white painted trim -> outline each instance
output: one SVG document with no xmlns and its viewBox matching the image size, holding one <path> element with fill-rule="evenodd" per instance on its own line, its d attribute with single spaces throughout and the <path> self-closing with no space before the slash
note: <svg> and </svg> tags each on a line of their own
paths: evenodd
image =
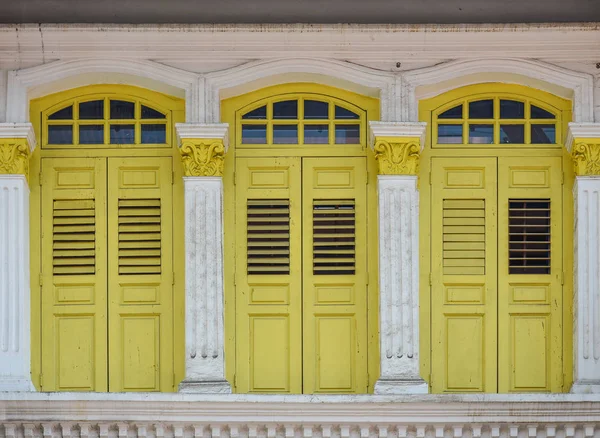
<svg viewBox="0 0 600 438">
<path fill-rule="evenodd" d="M 375 394 L 426 394 L 429 389 L 428 385 L 421 377 L 419 371 L 419 240 L 419 195 L 417 187 L 417 175 L 378 175 L 378 207 L 379 225 L 378 229 L 379 243 L 379 305 L 380 375 L 375 385 Z"/>
<path fill-rule="evenodd" d="M 403 106 L 402 120 L 411 121 L 418 121 L 418 101 L 457 87 L 456 83 L 443 87 L 444 82 L 459 78 L 465 78 L 459 86 L 469 85 L 482 82 L 476 75 L 482 73 L 505 73 L 518 75 L 538 80 L 540 88 L 544 88 L 544 82 L 571 90 L 573 102 L 573 118 L 575 122 L 594 122 L 594 107 L 593 103 L 594 87 L 593 75 L 574 71 L 543 62 L 531 60 L 510 58 L 495 59 L 464 60 L 447 62 L 447 63 L 403 73 L 403 97 L 406 101 Z M 434 84 L 443 84 L 440 88 L 431 94 L 417 94 L 418 87 Z"/>
<path fill-rule="evenodd" d="M 124 75 L 118 79 L 123 83 L 148 87 L 148 80 L 168 85 L 182 91 L 186 101 L 186 122 L 198 122 L 201 116 L 199 112 L 201 106 L 200 75 L 146 60 L 132 60 L 95 58 L 93 59 L 80 59 L 68 61 L 57 61 L 21 70 L 9 71 L 8 76 L 6 120 L 12 122 L 27 122 L 29 118 L 29 100 L 37 96 L 32 91 L 37 87 L 58 82 L 65 79 L 97 73 L 108 73 Z M 61 91 L 62 87 L 52 92 L 52 87 L 44 87 L 44 94 Z M 97 79 L 91 79 L 89 84 L 98 83 Z M 84 81 L 77 86 L 88 84 Z"/>
<path fill-rule="evenodd" d="M 32 153 L 36 146 L 36 139 L 35 134 L 32 123 L 0 123 L 0 138 L 26 138 L 31 151 Z"/>
<path fill-rule="evenodd" d="M 227 151 L 229 144 L 229 137 L 228 132 L 229 128 L 229 124 L 225 123 L 207 124 L 188 124 L 178 123 L 175 125 L 177 133 L 178 143 L 181 143 L 181 139 L 221 139 L 225 147 L 225 151 Z"/>
<path fill-rule="evenodd" d="M 185 306 L 186 374 L 184 380 L 180 383 L 179 390 L 183 392 L 231 393 L 231 387 L 225 378 L 224 346 L 225 342 L 224 326 L 223 233 L 223 186 L 222 177 L 184 177 L 185 201 L 185 240 L 186 266 L 185 285 L 186 292 Z"/>
<path fill-rule="evenodd" d="M 361 87 L 360 93 L 380 97 L 381 113 L 381 119 L 385 121 L 395 120 L 396 116 L 400 112 L 398 94 L 399 85 L 394 74 L 380 71 L 333 59 L 328 60 L 305 58 L 290 59 L 264 60 L 252 62 L 216 73 L 210 73 L 206 75 L 206 95 L 207 123 L 215 123 L 220 121 L 220 102 L 223 97 L 230 97 L 248 92 L 248 88 L 242 86 L 253 83 L 258 83 L 257 88 L 293 81 L 308 81 L 320 83 L 327 83 L 326 78 L 334 78 L 338 87 L 353 89 L 345 83 Z M 301 78 L 300 74 L 309 75 Z"/>
<path fill-rule="evenodd" d="M 30 268 L 29 245 L 29 187 L 25 175 L 4 175 L 0 176 L 0 268 L 0 391 L 34 391 L 30 373 L 31 368 L 30 359 Z"/>
<path fill-rule="evenodd" d="M 369 124 L 370 131 L 369 142 L 371 148 L 374 148 L 375 138 L 378 137 L 418 137 L 420 140 L 421 149 L 424 148 L 427 123 L 423 122 L 388 122 L 370 121 Z"/>
<path fill-rule="evenodd" d="M 566 142 L 565 143 L 565 147 L 570 153 L 572 149 L 573 141 L 577 138 L 594 138 L 600 140 L 600 120 L 599 123 L 569 123 Z"/>
</svg>

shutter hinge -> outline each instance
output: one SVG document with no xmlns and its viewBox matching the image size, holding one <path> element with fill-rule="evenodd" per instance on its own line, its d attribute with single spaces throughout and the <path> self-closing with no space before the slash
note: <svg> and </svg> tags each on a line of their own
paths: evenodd
<svg viewBox="0 0 600 438">
<path fill-rule="evenodd" d="M 43 373 L 40 373 L 39 376 L 39 380 L 40 390 L 43 386 Z"/>
<path fill-rule="evenodd" d="M 235 373 L 233 379 L 233 384 L 235 390 L 237 387 L 237 376 Z"/>
<path fill-rule="evenodd" d="M 429 273 L 429 285 L 432 286 L 432 275 L 433 274 Z"/>
<path fill-rule="evenodd" d="M 43 275 L 40 271 L 39 276 L 39 285 L 40 287 L 43 286 Z"/>
<path fill-rule="evenodd" d="M 175 171 L 172 171 L 172 177 L 171 184 L 174 184 L 175 178 Z"/>
<path fill-rule="evenodd" d="M 173 271 L 172 274 L 172 285 L 175 285 L 175 275 Z"/>
<path fill-rule="evenodd" d="M 174 372 L 173 371 L 172 378 L 173 379 L 172 382 L 173 389 L 175 389 L 176 376 Z"/>
<path fill-rule="evenodd" d="M 565 272 L 563 270 L 561 273 L 561 285 L 564 285 Z"/>
<path fill-rule="evenodd" d="M 233 176 L 233 181 L 234 185 L 237 185 L 237 173 L 238 172 L 234 171 Z"/>
<path fill-rule="evenodd" d="M 561 184 L 564 185 L 565 177 L 564 170 L 561 174 Z"/>
<path fill-rule="evenodd" d="M 38 182 L 41 187 L 42 184 L 43 174 L 41 171 L 39 174 L 39 178 Z"/>
<path fill-rule="evenodd" d="M 429 185 L 432 185 L 432 174 L 430 170 L 429 173 Z"/>
</svg>

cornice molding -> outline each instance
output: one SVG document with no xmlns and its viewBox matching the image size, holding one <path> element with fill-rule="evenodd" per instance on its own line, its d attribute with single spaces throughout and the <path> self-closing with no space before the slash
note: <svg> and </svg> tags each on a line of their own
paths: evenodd
<svg viewBox="0 0 600 438">
<path fill-rule="evenodd" d="M 515 57 L 545 59 L 555 62 L 588 61 L 597 56 L 600 39 L 600 29 L 597 23 L 581 24 L 566 24 L 551 23 L 545 24 L 386 25 L 359 25 L 355 24 L 321 25 L 317 24 L 191 25 L 166 24 L 159 25 L 77 24 L 37 24 L 3 25 L 0 29 L 0 64 L 13 68 L 30 63 L 41 63 L 50 53 L 53 58 L 66 60 L 95 54 L 106 57 L 115 52 L 128 59 L 158 59 L 162 62 L 183 62 L 200 67 L 216 57 L 244 62 L 254 59 L 313 56 L 345 59 L 354 62 L 388 62 L 392 61 L 437 62 L 447 58 L 450 51 L 460 59 L 496 57 L 509 52 Z"/>
<path fill-rule="evenodd" d="M 571 153 L 573 145 L 577 140 L 575 139 L 598 139 L 598 143 L 600 143 L 600 123 L 577 123 L 571 122 L 568 126 L 567 137 L 565 143 L 566 149 Z"/>
<path fill-rule="evenodd" d="M 0 139 L 26 139 L 29 149 L 32 153 L 36 146 L 36 139 L 35 134 L 32 123 L 0 123 Z"/>
<path fill-rule="evenodd" d="M 560 86 L 573 92 L 573 119 L 577 122 L 590 122 L 594 120 L 594 107 L 593 103 L 594 87 L 593 75 L 574 71 L 543 62 L 525 59 L 509 58 L 498 58 L 496 59 L 459 60 L 402 73 L 403 81 L 403 94 L 407 101 L 403 107 L 405 111 L 402 120 L 418 120 L 418 101 L 457 87 L 457 83 L 451 83 L 446 87 L 440 87 L 435 93 L 418 95 L 415 90 L 421 86 L 439 84 L 462 77 L 468 79 L 458 86 L 468 85 L 482 82 L 475 76 L 469 80 L 468 76 L 480 73 L 509 73 L 527 77 L 551 84 Z"/>
<path fill-rule="evenodd" d="M 128 76 L 127 84 L 148 87 L 148 80 L 161 84 L 165 84 L 180 90 L 186 101 L 186 120 L 192 122 L 198 122 L 202 116 L 198 111 L 202 108 L 203 94 L 203 86 L 200 75 L 147 60 L 140 60 L 112 59 L 103 57 L 101 58 L 83 58 L 74 60 L 58 61 L 20 70 L 10 71 L 8 75 L 7 94 L 7 105 L 6 120 L 13 122 L 25 122 L 29 120 L 28 108 L 30 99 L 37 97 L 32 91 L 38 87 L 54 83 L 58 84 L 63 79 L 97 73 L 114 73 Z M 52 87 L 45 86 L 44 95 L 63 90 L 60 87 L 53 91 Z M 88 55 L 94 53 L 94 48 L 90 48 Z M 97 78 L 89 82 L 97 84 Z"/>
</svg>

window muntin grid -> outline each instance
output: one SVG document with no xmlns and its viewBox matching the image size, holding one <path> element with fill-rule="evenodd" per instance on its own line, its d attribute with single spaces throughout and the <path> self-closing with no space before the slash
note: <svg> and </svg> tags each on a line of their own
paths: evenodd
<svg viewBox="0 0 600 438">
<path fill-rule="evenodd" d="M 242 148 L 247 147 L 267 146 L 282 147 L 296 147 L 300 145 L 316 146 L 321 145 L 366 146 L 366 111 L 347 102 L 327 96 L 319 95 L 301 94 L 303 95 L 288 95 L 262 100 L 239 110 L 237 114 L 237 145 Z"/>
<path fill-rule="evenodd" d="M 112 148 L 135 147 L 170 147 L 171 141 L 171 115 L 169 111 L 158 108 L 155 104 L 131 96 L 103 95 L 84 96 L 61 103 L 45 111 L 42 115 L 43 132 L 42 143 L 42 148 Z"/>
<path fill-rule="evenodd" d="M 557 147 L 560 140 L 560 111 L 546 104 L 519 96 L 500 96 L 478 96 L 453 101 L 439 108 L 433 113 L 432 134 L 432 147 L 483 146 L 502 147 L 513 147 L 517 145 L 528 145 Z"/>
</svg>

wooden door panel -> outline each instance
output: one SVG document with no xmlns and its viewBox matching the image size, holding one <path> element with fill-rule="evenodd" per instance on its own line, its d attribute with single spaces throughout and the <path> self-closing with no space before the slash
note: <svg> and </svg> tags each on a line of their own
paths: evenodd
<svg viewBox="0 0 600 438">
<path fill-rule="evenodd" d="M 496 392 L 496 338 L 497 334 L 496 311 L 496 286 L 497 282 L 496 235 L 496 158 L 432 159 L 431 239 L 432 367 L 432 392 Z"/>
<path fill-rule="evenodd" d="M 304 158 L 303 163 L 303 270 L 304 296 L 303 302 L 304 338 L 304 393 L 366 393 L 368 384 L 367 373 L 367 230 L 366 163 L 364 158 L 326 158 L 314 159 Z"/>
<path fill-rule="evenodd" d="M 562 166 L 560 158 L 499 158 L 499 299 L 499 392 L 562 392 L 562 227 L 562 189 L 561 182 Z"/>
<path fill-rule="evenodd" d="M 106 301 L 107 288 L 106 275 L 106 159 L 42 159 L 42 222 L 42 334 L 42 391 L 107 391 L 107 324 Z"/>
<path fill-rule="evenodd" d="M 173 288 L 172 163 L 171 158 L 108 158 L 108 171 L 109 325 L 110 391 L 173 391 Z"/>
<path fill-rule="evenodd" d="M 236 391 L 241 392 L 251 392 L 302 393 L 302 334 L 301 221 L 301 171 L 299 158 L 266 158 L 262 159 L 237 159 L 236 172 Z"/>
</svg>

